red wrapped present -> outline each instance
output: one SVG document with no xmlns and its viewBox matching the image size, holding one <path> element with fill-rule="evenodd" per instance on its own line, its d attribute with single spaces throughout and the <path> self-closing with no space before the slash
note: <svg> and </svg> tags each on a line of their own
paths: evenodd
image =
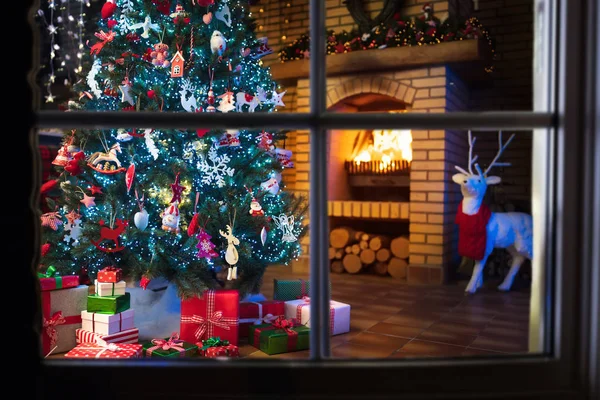
<svg viewBox="0 0 600 400">
<path fill-rule="evenodd" d="M 278 300 L 266 300 L 268 301 L 252 302 L 240 302 L 240 309 L 239 332 L 239 338 L 248 337 L 249 333 L 249 326 L 253 324 L 258 324 L 271 323 L 279 316 L 285 316 L 285 302 Z"/>
<path fill-rule="evenodd" d="M 38 277 L 40 282 L 41 290 L 44 291 L 63 289 L 79 286 L 80 277 L 76 275 L 57 276 L 55 267 L 49 266 L 45 273 L 38 272 Z"/>
<path fill-rule="evenodd" d="M 117 283 L 122 280 L 122 269 L 113 266 L 109 266 L 104 268 L 98 272 L 97 277 L 98 282 L 104 282 Z"/>
<path fill-rule="evenodd" d="M 109 335 L 105 335 L 81 329 L 76 329 L 76 339 L 77 343 L 95 342 L 99 340 L 103 340 L 108 343 L 138 343 L 139 335 L 139 331 L 137 328 L 133 328 Z"/>
<path fill-rule="evenodd" d="M 227 341 L 224 341 L 217 337 L 215 338 L 211 338 L 196 344 L 199 349 L 199 355 L 206 358 L 227 357 L 232 358 L 239 357 L 239 350 L 238 346 L 231 344 Z"/>
<path fill-rule="evenodd" d="M 239 294 L 237 290 L 208 290 L 203 293 L 201 297 L 193 297 L 186 300 L 182 300 L 181 305 L 180 336 L 183 341 L 194 343 L 217 336 L 237 346 L 238 340 L 239 306 Z"/>
<path fill-rule="evenodd" d="M 94 343 L 82 343 L 77 345 L 76 347 L 65 354 L 65 358 L 140 358 L 142 354 L 142 344 L 124 344 L 108 343 L 101 340 Z"/>
</svg>

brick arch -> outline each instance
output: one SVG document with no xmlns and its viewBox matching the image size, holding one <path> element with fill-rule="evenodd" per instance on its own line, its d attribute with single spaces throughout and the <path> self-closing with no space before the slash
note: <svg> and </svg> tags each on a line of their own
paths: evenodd
<svg viewBox="0 0 600 400">
<path fill-rule="evenodd" d="M 357 77 L 342 84 L 334 86 L 327 91 L 327 109 L 347 98 L 362 93 L 373 93 L 386 95 L 403 102 L 408 105 L 412 105 L 416 93 L 416 89 L 410 86 L 392 79 L 379 77 Z"/>
</svg>

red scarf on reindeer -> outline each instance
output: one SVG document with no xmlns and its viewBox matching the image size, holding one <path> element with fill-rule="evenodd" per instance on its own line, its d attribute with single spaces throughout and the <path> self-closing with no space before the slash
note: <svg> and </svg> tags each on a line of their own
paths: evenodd
<svg viewBox="0 0 600 400">
<path fill-rule="evenodd" d="M 459 235 L 458 252 L 461 256 L 468 257 L 477 261 L 482 260 L 485 253 L 487 238 L 486 226 L 491 216 L 491 212 L 488 206 L 481 204 L 477 213 L 470 215 L 463 213 L 462 202 L 461 200 L 456 214 L 455 223 L 459 225 Z"/>
</svg>

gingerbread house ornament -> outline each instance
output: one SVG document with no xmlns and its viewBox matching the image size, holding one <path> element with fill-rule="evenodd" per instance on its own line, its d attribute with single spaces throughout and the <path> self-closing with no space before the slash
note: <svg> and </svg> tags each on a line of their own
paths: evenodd
<svg viewBox="0 0 600 400">
<path fill-rule="evenodd" d="M 171 77 L 174 78 L 183 77 L 184 63 L 185 61 L 183 55 L 182 55 L 180 50 L 176 51 L 176 52 L 171 60 Z"/>
</svg>

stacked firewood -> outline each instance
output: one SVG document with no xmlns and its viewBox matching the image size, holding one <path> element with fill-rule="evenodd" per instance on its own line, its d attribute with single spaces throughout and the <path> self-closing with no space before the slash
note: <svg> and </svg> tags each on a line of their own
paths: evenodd
<svg viewBox="0 0 600 400">
<path fill-rule="evenodd" d="M 407 236 L 392 237 L 385 235 L 367 233 L 347 227 L 339 227 L 331 230 L 330 237 L 329 257 L 331 273 L 341 273 L 345 272 L 353 274 L 364 272 L 385 276 L 389 275 L 394 278 L 405 279 L 409 254 L 409 240 Z"/>
</svg>

